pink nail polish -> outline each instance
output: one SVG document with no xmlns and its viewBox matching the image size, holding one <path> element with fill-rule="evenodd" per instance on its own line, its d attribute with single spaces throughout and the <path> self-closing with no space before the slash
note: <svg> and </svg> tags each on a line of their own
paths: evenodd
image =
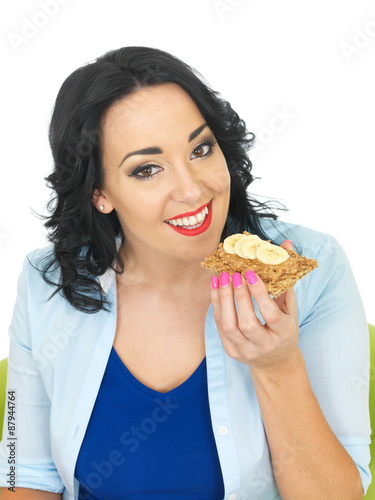
<svg viewBox="0 0 375 500">
<path fill-rule="evenodd" d="M 214 289 L 218 289 L 219 287 L 219 281 L 217 277 L 215 276 L 213 277 L 211 277 L 211 282 L 213 290 Z"/>
<path fill-rule="evenodd" d="M 256 285 L 258 280 L 257 279 L 256 275 L 252 270 L 248 270 L 246 273 L 246 278 L 249 284 L 252 285 Z"/>
<path fill-rule="evenodd" d="M 220 283 L 221 287 L 224 287 L 228 285 L 229 283 L 229 274 L 226 272 L 222 272 L 220 276 Z"/>
<path fill-rule="evenodd" d="M 292 244 L 293 245 L 292 241 L 290 240 L 285 240 L 285 242 L 288 242 Z"/>
<path fill-rule="evenodd" d="M 239 288 L 242 284 L 242 279 L 241 274 L 236 272 L 237 273 L 233 273 L 232 278 L 233 287 L 235 288 Z"/>
</svg>

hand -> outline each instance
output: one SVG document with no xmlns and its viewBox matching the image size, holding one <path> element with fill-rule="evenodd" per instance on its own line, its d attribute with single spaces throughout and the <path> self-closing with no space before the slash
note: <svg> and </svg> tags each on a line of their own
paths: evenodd
<svg viewBox="0 0 375 500">
<path fill-rule="evenodd" d="M 284 370 L 292 367 L 299 358 L 298 338 L 299 328 L 296 299 L 294 289 L 291 288 L 277 298 L 271 299 L 263 281 L 252 271 L 247 273 L 247 281 L 243 280 L 239 272 L 233 279 L 231 284 L 228 275 L 222 274 L 220 278 L 221 287 L 212 288 L 211 297 L 215 320 L 223 346 L 227 354 L 237 360 L 248 365 L 251 370 L 271 371 Z M 252 296 L 256 302 L 265 324 L 261 323 L 255 314 Z M 292 249 L 292 243 L 286 240 L 281 246 L 286 249 Z M 250 284 L 251 278 L 257 279 L 256 283 Z M 237 314 L 234 297 L 236 298 L 238 312 Z"/>
</svg>

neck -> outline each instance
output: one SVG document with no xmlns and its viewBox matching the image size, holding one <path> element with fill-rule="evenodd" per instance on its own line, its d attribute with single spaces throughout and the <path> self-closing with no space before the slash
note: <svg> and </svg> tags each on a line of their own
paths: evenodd
<svg viewBox="0 0 375 500">
<path fill-rule="evenodd" d="M 144 255 L 121 252 L 124 263 L 124 273 L 117 276 L 118 282 L 121 286 L 130 287 L 134 287 L 138 290 L 144 290 L 160 297 L 166 297 L 170 300 L 185 300 L 191 298 L 204 296 L 210 297 L 210 279 L 212 274 L 209 270 L 202 268 L 199 261 L 172 260 L 169 256 L 163 259 Z"/>
</svg>

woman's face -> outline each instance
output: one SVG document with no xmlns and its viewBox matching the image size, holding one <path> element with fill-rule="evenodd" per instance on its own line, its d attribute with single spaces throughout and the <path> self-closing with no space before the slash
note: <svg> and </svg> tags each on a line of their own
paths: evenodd
<svg viewBox="0 0 375 500">
<path fill-rule="evenodd" d="M 104 205 L 104 214 L 115 208 L 125 236 L 124 253 L 150 259 L 162 257 L 181 260 L 200 261 L 217 247 L 227 216 L 230 194 L 230 177 L 224 156 L 211 131 L 190 96 L 178 84 L 168 83 L 140 90 L 116 103 L 104 115 L 102 123 L 102 156 L 104 172 L 104 185 L 92 199 L 95 206 Z"/>
</svg>

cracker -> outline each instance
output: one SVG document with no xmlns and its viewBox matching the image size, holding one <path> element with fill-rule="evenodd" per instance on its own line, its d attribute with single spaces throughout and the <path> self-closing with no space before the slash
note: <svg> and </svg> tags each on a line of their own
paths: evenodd
<svg viewBox="0 0 375 500">
<path fill-rule="evenodd" d="M 239 272 L 246 280 L 246 272 L 251 269 L 262 279 L 269 293 L 275 298 L 293 286 L 299 280 L 318 267 L 318 262 L 314 259 L 308 259 L 291 250 L 287 250 L 289 257 L 285 262 L 277 265 L 264 264 L 257 259 L 245 259 L 233 254 L 228 254 L 223 247 L 223 243 L 220 243 L 218 249 L 209 255 L 201 264 L 201 266 L 214 272 L 220 274 L 225 271 L 231 275 L 235 272 Z M 251 233 L 244 231 L 245 236 Z"/>
</svg>

